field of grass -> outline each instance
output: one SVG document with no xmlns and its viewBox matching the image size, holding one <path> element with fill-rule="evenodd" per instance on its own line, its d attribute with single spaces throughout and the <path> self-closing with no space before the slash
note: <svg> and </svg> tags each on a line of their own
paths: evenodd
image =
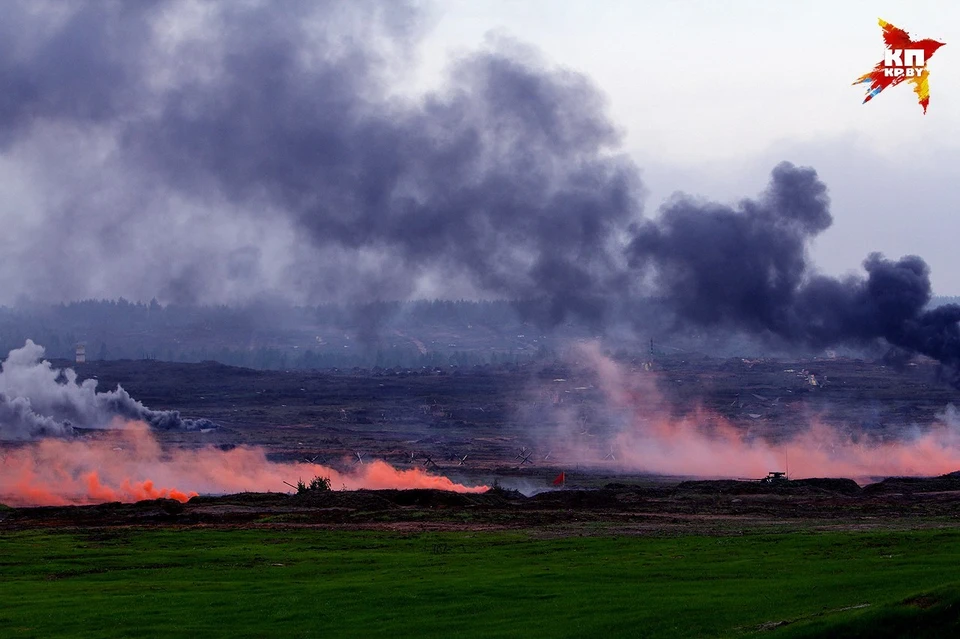
<svg viewBox="0 0 960 639">
<path fill-rule="evenodd" d="M 0 635 L 7 637 L 83 636 L 88 637 L 163 636 L 299 637 L 638 636 L 665 637 L 765 636 L 902 636 L 960 636 L 960 577 L 954 573 L 960 559 L 960 530 L 763 534 L 729 537 L 573 537 L 544 539 L 521 533 L 468 532 L 417 534 L 280 529 L 232 530 L 197 528 L 3 532 L 0 538 Z"/>
</svg>

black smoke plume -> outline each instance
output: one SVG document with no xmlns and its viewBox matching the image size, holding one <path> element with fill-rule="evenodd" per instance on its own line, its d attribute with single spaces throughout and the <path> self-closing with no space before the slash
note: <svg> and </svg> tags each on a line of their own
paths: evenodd
<svg viewBox="0 0 960 639">
<path fill-rule="evenodd" d="M 882 340 L 896 348 L 933 357 L 955 370 L 960 362 L 960 307 L 952 304 L 925 311 L 931 297 L 929 270 L 923 259 L 912 255 L 893 262 L 874 252 L 863 262 L 867 277 L 832 278 L 817 274 L 807 259 L 807 243 L 832 224 L 826 188 L 813 169 L 782 163 L 773 170 L 770 185 L 757 200 L 745 200 L 735 207 L 678 198 L 664 207 L 659 218 L 639 225 L 628 249 L 631 267 L 652 275 L 656 293 L 682 321 L 706 327 L 716 326 L 819 348 L 841 344 L 867 345 Z"/>
</svg>

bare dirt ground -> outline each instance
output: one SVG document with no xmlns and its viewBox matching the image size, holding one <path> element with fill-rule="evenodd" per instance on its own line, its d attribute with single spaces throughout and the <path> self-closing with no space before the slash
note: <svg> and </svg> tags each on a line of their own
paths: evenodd
<svg viewBox="0 0 960 639">
<path fill-rule="evenodd" d="M 352 464 L 357 452 L 403 467 L 427 465 L 438 472 L 466 477 L 513 476 L 540 480 L 554 470 L 572 470 L 562 458 L 562 442 L 552 442 L 556 408 L 572 409 L 583 418 L 584 440 L 607 453 L 602 413 L 608 403 L 596 380 L 559 362 L 450 369 L 402 369 L 338 371 L 257 371 L 214 363 L 182 364 L 148 361 L 103 361 L 74 365 L 81 379 L 95 377 L 103 390 L 120 385 L 150 408 L 180 410 L 185 416 L 210 418 L 221 427 L 209 433 L 174 431 L 158 433 L 165 445 L 180 447 L 254 445 L 264 447 L 275 461 L 314 459 L 327 464 Z M 875 362 L 845 359 L 820 359 L 791 361 L 660 357 L 654 363 L 661 395 L 659 408 L 676 413 L 704 408 L 755 435 L 777 440 L 808 426 L 812 418 L 845 429 L 854 428 L 879 441 L 897 437 L 902 431 L 932 423 L 949 403 L 960 404 L 960 392 L 939 379 L 937 364 L 922 360 L 897 369 Z M 520 448 L 531 452 L 529 462 L 517 465 Z M 591 488 L 606 483 L 602 467 L 597 474 Z M 626 369 L 640 370 L 643 361 L 624 361 Z"/>
</svg>

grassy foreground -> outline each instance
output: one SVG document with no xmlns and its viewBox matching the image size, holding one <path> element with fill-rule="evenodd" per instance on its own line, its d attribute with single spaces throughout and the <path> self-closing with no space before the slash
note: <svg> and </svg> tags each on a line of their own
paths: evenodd
<svg viewBox="0 0 960 639">
<path fill-rule="evenodd" d="M 83 531 L 32 531 L 0 534 L 0 636 L 79 636 L 92 637 L 159 636 L 303 637 L 630 636 L 674 637 L 761 636 L 960 636 L 960 530 L 935 530 L 908 532 L 759 534 L 736 537 L 574 537 L 540 540 L 524 534 L 471 532 L 406 535 L 391 533 L 316 530 L 110 529 Z"/>
</svg>

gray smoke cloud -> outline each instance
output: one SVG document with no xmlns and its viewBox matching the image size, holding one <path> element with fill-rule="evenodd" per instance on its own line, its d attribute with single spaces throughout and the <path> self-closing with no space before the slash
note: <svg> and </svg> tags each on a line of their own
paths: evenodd
<svg viewBox="0 0 960 639">
<path fill-rule="evenodd" d="M 613 153 L 621 136 L 604 115 L 604 99 L 583 75 L 550 67 L 529 50 L 505 39 L 452 63 L 442 90 L 407 99 L 393 94 L 389 70 L 411 58 L 421 14 L 408 3 L 288 2 L 280 12 L 273 3 L 210 3 L 193 26 L 181 3 L 152 3 L 85 3 L 55 12 L 13 2 L 0 8 L 7 30 L 0 82 L 16 88 L 0 102 L 0 142 L 10 151 L 27 152 L 53 130 L 67 130 L 86 151 L 98 151 L 117 178 L 108 186 L 91 183 L 69 166 L 66 186 L 73 196 L 56 215 L 73 222 L 50 228 L 70 251 L 80 237 L 95 242 L 94 255 L 127 248 L 143 228 L 155 231 L 141 269 L 132 255 L 130 261 L 167 301 L 222 298 L 224 284 L 241 296 L 281 289 L 305 301 L 405 299 L 429 285 L 456 285 L 475 294 L 513 298 L 545 297 L 547 320 L 557 321 L 569 313 L 596 319 L 620 272 L 614 234 L 637 215 L 640 185 L 634 165 Z M 97 268 L 70 254 L 56 270 L 65 298 L 86 287 L 80 274 Z M 205 216 L 222 218 L 229 230 L 219 229 L 200 254 L 189 251 L 210 222 Z M 254 241 L 272 223 L 282 230 L 266 232 L 279 246 Z M 171 233 L 181 235 L 185 245 L 166 244 Z"/>
<path fill-rule="evenodd" d="M 122 424 L 122 420 L 140 420 L 157 429 L 196 429 L 214 426 L 207 420 L 183 420 L 178 411 L 154 411 L 135 400 L 120 386 L 112 391 L 98 392 L 96 379 L 88 379 L 78 383 L 76 372 L 71 368 L 55 369 L 49 361 L 43 360 L 44 348 L 28 339 L 24 347 L 10 351 L 0 370 L 0 440 L 27 440 L 52 436 L 67 437 L 75 434 L 75 428 L 110 428 Z"/>
<path fill-rule="evenodd" d="M 642 186 L 634 164 L 618 152 L 621 134 L 606 116 L 604 98 L 585 76 L 547 64 L 535 52 L 507 39 L 492 40 L 485 49 L 452 60 L 440 89 L 410 97 L 395 90 L 415 58 L 425 19 L 420 5 L 404 2 L 290 1 L 280 10 L 275 3 L 92 2 L 67 4 L 9 1 L 0 5 L 0 189 L 7 195 L 0 206 L 9 248 L 0 288 L 13 293 L 62 299 L 112 295 L 176 302 L 238 302 L 269 294 L 300 302 L 361 301 L 440 295 L 541 299 L 535 320 L 548 325 L 572 316 L 600 326 L 628 310 L 648 283 L 683 325 L 721 327 L 814 347 L 880 341 L 958 366 L 960 306 L 924 311 L 930 292 L 928 268 L 917 256 L 894 261 L 872 254 L 864 264 L 868 276 L 840 279 L 819 276 L 807 261 L 807 244 L 831 225 L 826 189 L 813 170 L 779 165 L 765 194 L 732 207 L 680 198 L 665 205 L 658 220 L 641 220 Z"/>
</svg>

